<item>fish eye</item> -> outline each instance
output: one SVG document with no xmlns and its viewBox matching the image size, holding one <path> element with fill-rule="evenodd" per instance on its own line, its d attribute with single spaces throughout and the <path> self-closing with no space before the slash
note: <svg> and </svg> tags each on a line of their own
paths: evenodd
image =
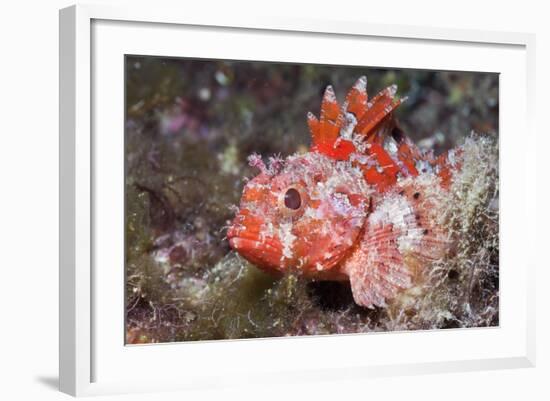
<svg viewBox="0 0 550 401">
<path fill-rule="evenodd" d="M 289 188 L 286 192 L 284 196 L 284 205 L 289 209 L 294 210 L 298 210 L 300 207 L 302 203 L 300 192 L 297 189 L 293 188 Z"/>
<path fill-rule="evenodd" d="M 303 186 L 298 182 L 287 186 L 283 186 L 279 192 L 278 190 L 277 209 L 284 216 L 291 217 L 295 219 L 299 218 L 304 210 L 309 201 L 308 195 Z"/>
</svg>

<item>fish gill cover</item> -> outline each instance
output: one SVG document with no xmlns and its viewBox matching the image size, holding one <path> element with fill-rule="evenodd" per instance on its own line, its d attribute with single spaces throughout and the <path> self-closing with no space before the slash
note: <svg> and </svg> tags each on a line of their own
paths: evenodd
<svg viewBox="0 0 550 401">
<path fill-rule="evenodd" d="M 499 297 L 498 178 L 498 78 L 495 74 L 374 69 L 370 68 L 175 59 L 132 56 L 126 57 L 126 109 L 125 146 L 126 168 L 126 342 L 142 343 L 384 331 L 498 326 Z M 422 264 L 422 273 L 405 289 L 382 306 L 364 307 L 356 304 L 348 281 L 326 281 L 304 276 L 295 268 L 277 276 L 258 268 L 230 248 L 226 236 L 228 226 L 236 214 L 244 185 L 257 174 L 259 163 L 279 171 L 286 156 L 307 153 L 311 143 L 306 116 L 308 110 L 318 110 L 326 86 L 331 84 L 340 100 L 359 77 L 367 74 L 369 88 L 376 92 L 396 82 L 399 95 L 409 97 L 395 112 L 404 133 L 424 151 L 437 156 L 459 146 L 461 154 L 449 153 L 449 159 L 456 157 L 462 163 L 447 191 L 425 183 L 431 194 L 441 200 L 438 216 L 441 230 L 453 241 L 445 256 Z M 285 224 L 278 227 L 266 225 L 268 232 L 278 232 L 290 242 L 292 233 Z M 337 203 L 344 211 L 351 206 L 342 197 Z M 250 154 L 262 155 L 249 163 Z M 384 215 L 383 206 L 376 213 Z"/>
</svg>

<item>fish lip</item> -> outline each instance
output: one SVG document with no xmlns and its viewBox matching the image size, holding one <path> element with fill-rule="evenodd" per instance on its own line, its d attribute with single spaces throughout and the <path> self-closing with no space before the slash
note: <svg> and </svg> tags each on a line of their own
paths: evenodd
<svg viewBox="0 0 550 401">
<path fill-rule="evenodd" d="M 260 229 L 261 224 L 256 224 L 257 219 L 253 219 L 251 216 L 247 216 L 247 221 L 243 221 L 237 216 L 228 230 L 226 236 L 230 247 L 248 260 L 255 264 L 267 264 L 275 268 L 279 267 L 280 262 L 283 252 L 283 248 L 279 241 L 276 237 L 266 236 L 261 234 Z"/>
<path fill-rule="evenodd" d="M 274 253 L 279 254 L 282 252 L 282 248 L 273 245 L 261 240 L 242 237 L 235 235 L 228 238 L 231 248 L 237 251 L 241 250 L 250 251 L 257 250 L 258 252 L 269 253 Z"/>
<path fill-rule="evenodd" d="M 282 249 L 267 243 L 257 240 L 235 236 L 229 239 L 229 243 L 231 248 L 257 267 L 271 274 L 279 274 L 283 268 L 282 261 Z"/>
<path fill-rule="evenodd" d="M 276 238 L 268 237 L 261 237 L 259 230 L 251 230 L 239 225 L 233 225 L 228 230 L 226 236 L 229 242 L 230 247 L 235 250 L 255 250 L 267 252 L 278 253 L 276 254 L 282 253 L 282 247 Z M 244 245 L 246 246 L 239 246 Z"/>
</svg>

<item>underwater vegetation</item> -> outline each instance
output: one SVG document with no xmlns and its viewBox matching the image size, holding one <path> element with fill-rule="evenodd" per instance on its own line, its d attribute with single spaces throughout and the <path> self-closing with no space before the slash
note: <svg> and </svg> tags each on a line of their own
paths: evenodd
<svg viewBox="0 0 550 401">
<path fill-rule="evenodd" d="M 126 342 L 138 343 L 245 338 L 489 326 L 498 325 L 498 78 L 495 74 L 401 70 L 263 63 L 172 59 L 133 56 L 126 59 L 126 254 Z M 247 163 L 250 154 L 285 157 L 306 154 L 311 142 L 306 115 L 309 110 L 318 110 L 326 85 L 334 85 L 337 97 L 344 100 L 346 91 L 361 75 L 366 75 L 373 94 L 393 83 L 399 84 L 398 97 L 409 97 L 395 112 L 401 128 L 423 151 L 432 151 L 436 157 L 455 147 L 461 146 L 461 164 L 447 190 L 440 194 L 438 221 L 446 238 L 451 238 L 444 257 L 427 261 L 413 284 L 381 304 L 374 302 L 368 308 L 357 303 L 349 282 L 318 280 L 291 268 L 278 276 L 262 270 L 231 249 L 226 236 L 244 188 L 258 170 Z"/>
</svg>

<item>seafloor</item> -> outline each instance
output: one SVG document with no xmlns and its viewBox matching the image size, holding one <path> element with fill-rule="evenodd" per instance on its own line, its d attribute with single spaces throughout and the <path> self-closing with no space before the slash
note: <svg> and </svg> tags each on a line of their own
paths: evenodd
<svg viewBox="0 0 550 401">
<path fill-rule="evenodd" d="M 141 343 L 383 331 L 492 326 L 498 325 L 499 296 L 498 183 L 498 75 L 485 73 L 443 72 L 242 62 L 206 61 L 129 56 L 126 60 L 126 116 L 125 135 L 126 184 L 126 303 L 127 343 Z M 309 144 L 306 111 L 318 113 L 324 87 L 332 83 L 340 100 L 360 75 L 367 75 L 370 95 L 392 83 L 399 84 L 398 94 L 409 97 L 396 113 L 405 132 L 424 149 L 431 149 L 437 154 L 458 145 L 464 146 L 464 165 L 449 192 L 446 225 L 455 240 L 451 254 L 427 267 L 423 280 L 384 308 L 367 309 L 355 305 L 348 283 L 308 281 L 294 274 L 274 279 L 233 253 L 224 237 L 227 222 L 234 216 L 230 206 L 238 203 L 245 180 L 255 174 L 245 159 L 253 152 L 266 156 L 307 151 Z"/>
</svg>

